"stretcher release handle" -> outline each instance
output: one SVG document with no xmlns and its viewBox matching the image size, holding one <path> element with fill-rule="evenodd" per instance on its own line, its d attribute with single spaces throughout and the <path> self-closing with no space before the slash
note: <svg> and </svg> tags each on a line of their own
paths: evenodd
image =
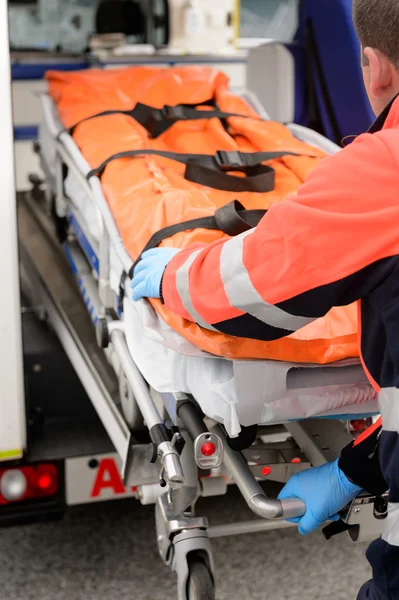
<svg viewBox="0 0 399 600">
<path fill-rule="evenodd" d="M 300 500 L 295 498 L 283 500 L 268 498 L 252 473 L 245 458 L 241 453 L 231 449 L 227 442 L 226 436 L 220 426 L 216 425 L 211 430 L 215 432 L 222 439 L 224 448 L 224 457 L 223 462 L 227 470 L 232 476 L 248 505 L 251 510 L 260 517 L 267 519 L 291 518 L 303 516 L 306 511 L 306 505 Z"/>
</svg>

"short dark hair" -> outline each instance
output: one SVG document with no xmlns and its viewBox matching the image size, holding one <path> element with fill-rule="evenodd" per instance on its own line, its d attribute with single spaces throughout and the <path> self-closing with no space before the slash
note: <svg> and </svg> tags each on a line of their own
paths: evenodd
<svg viewBox="0 0 399 600">
<path fill-rule="evenodd" d="M 355 26 L 362 48 L 371 47 L 380 51 L 399 69 L 399 0 L 353 0 L 353 16 Z"/>
</svg>

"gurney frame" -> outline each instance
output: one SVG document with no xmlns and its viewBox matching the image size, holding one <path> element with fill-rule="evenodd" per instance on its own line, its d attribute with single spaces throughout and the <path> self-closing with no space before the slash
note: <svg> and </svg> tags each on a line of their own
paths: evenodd
<svg viewBox="0 0 399 600">
<path fill-rule="evenodd" d="M 56 181 L 42 161 L 47 181 L 45 191 L 36 180 L 32 194 L 21 196 L 19 215 L 23 282 L 35 297 L 34 304 L 44 310 L 82 382 L 122 461 L 122 474 L 127 485 L 136 486 L 143 502 L 150 497 L 155 504 L 157 539 L 160 556 L 177 574 L 179 600 L 214 599 L 215 571 L 210 539 L 214 537 L 293 526 L 281 519 L 302 515 L 306 507 L 297 499 L 282 501 L 267 497 L 260 481 L 269 479 L 283 483 L 296 471 L 336 458 L 351 436 L 345 424 L 339 421 L 310 420 L 303 423 L 267 427 L 259 429 L 256 444 L 241 452 L 233 449 L 222 428 L 204 417 L 194 399 L 186 394 L 159 394 L 150 388 L 132 359 L 127 345 L 123 321 L 117 318 L 116 298 L 110 284 L 110 232 L 116 226 L 110 214 L 97 177 L 88 180 L 83 175 L 89 170 L 70 136 L 58 130 L 56 146 Z M 210 527 L 206 518 L 195 516 L 195 506 L 199 497 L 226 494 L 227 485 L 235 482 L 251 511 L 261 519 Z M 64 188 L 64 167 L 72 169 L 97 208 L 102 229 L 97 249 L 75 207 L 71 210 Z M 57 242 L 49 216 L 54 208 L 58 219 L 68 218 L 67 238 L 62 247 Z M 132 261 L 115 235 L 112 244 L 122 272 L 128 273 Z M 138 443 L 135 436 L 144 427 L 149 432 L 149 444 Z M 211 442 L 216 450 L 208 460 L 201 452 L 202 445 Z M 72 267 L 74 277 L 66 274 L 67 261 Z M 147 458 L 143 451 L 147 444 L 150 449 Z M 127 403 L 123 411 L 123 397 Z M 93 324 L 96 328 L 96 344 Z"/>
</svg>

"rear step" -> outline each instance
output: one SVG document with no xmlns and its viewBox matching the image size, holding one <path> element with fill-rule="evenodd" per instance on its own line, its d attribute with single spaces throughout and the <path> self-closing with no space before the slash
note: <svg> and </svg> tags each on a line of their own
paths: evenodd
<svg viewBox="0 0 399 600">
<path fill-rule="evenodd" d="M 122 475 L 125 475 L 126 465 L 131 463 L 132 442 L 131 433 L 117 406 L 119 397 L 118 388 L 118 381 L 103 352 L 98 346 L 93 325 L 61 247 L 54 233 L 51 221 L 39 204 L 31 200 L 28 194 L 18 194 L 18 222 L 20 246 L 21 275 L 32 284 L 36 293 L 40 290 L 40 299 L 50 319 L 52 325 L 68 357 L 84 387 L 122 462 Z"/>
</svg>

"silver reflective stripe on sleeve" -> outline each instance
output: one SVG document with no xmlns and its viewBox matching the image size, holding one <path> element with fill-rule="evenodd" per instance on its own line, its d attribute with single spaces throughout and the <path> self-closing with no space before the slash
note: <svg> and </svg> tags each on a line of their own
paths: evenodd
<svg viewBox="0 0 399 600">
<path fill-rule="evenodd" d="M 392 387 L 387 388 L 382 388 L 378 396 L 379 409 L 382 417 L 382 427 L 385 432 L 390 432 L 399 433 L 399 389 Z M 382 539 L 391 545 L 399 547 L 399 503 L 388 502 L 388 515 L 384 522 L 382 535 Z"/>
<path fill-rule="evenodd" d="M 384 430 L 399 433 L 399 389 L 392 387 L 387 388 L 382 388 L 378 396 L 379 409 L 382 417 L 382 425 Z"/>
<path fill-rule="evenodd" d="M 388 515 L 384 521 L 382 536 L 382 539 L 391 545 L 395 546 L 399 546 L 399 503 L 388 503 Z"/>
<path fill-rule="evenodd" d="M 177 290 L 185 309 L 192 317 L 199 326 L 212 331 L 216 331 L 212 326 L 206 323 L 194 309 L 190 296 L 189 289 L 189 270 L 192 264 L 201 251 L 200 249 L 192 253 L 181 267 L 176 272 L 176 286 Z"/>
<path fill-rule="evenodd" d="M 249 235 L 253 235 L 253 229 L 230 240 L 223 245 L 221 253 L 220 266 L 220 274 L 224 287 L 225 292 L 231 305 L 235 308 L 247 313 L 270 326 L 289 331 L 295 331 L 307 325 L 316 319 L 292 315 L 277 307 L 266 302 L 257 291 L 253 285 L 243 261 L 243 251 L 244 239 Z M 267 272 L 265 272 L 265 278 L 267 278 Z"/>
</svg>

